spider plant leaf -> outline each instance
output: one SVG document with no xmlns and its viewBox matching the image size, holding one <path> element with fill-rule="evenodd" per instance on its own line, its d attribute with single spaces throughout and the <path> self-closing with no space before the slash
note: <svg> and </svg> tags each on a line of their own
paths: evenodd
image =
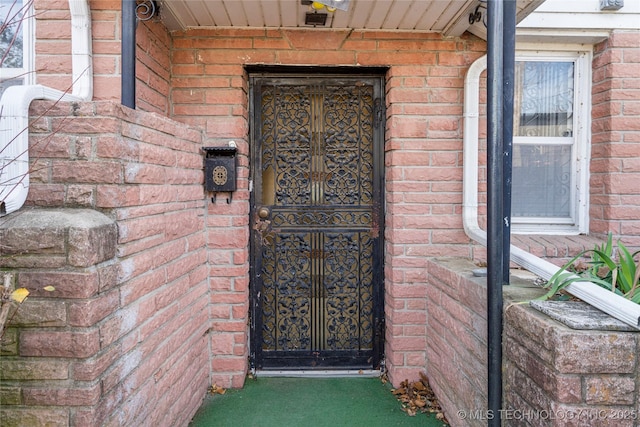
<svg viewBox="0 0 640 427">
<path fill-rule="evenodd" d="M 613 233 L 609 232 L 607 238 L 606 246 L 604 251 L 603 251 L 609 258 L 613 255 L 613 251 L 612 234 Z"/>
<path fill-rule="evenodd" d="M 544 288 L 549 289 L 547 293 L 536 299 L 541 300 L 547 300 L 553 296 L 561 290 L 565 288 L 573 282 L 582 281 L 582 278 L 572 273 L 564 271 L 558 271 L 544 286 Z"/>
<path fill-rule="evenodd" d="M 596 249 L 594 249 L 593 252 L 598 255 L 603 263 L 611 270 L 617 269 L 617 265 L 610 255 L 606 254 L 606 253 Z"/>
<path fill-rule="evenodd" d="M 635 265 L 635 274 L 633 280 L 633 284 L 631 288 L 627 294 L 625 296 L 629 299 L 633 301 L 636 296 L 636 295 L 640 295 L 640 294 L 635 294 L 637 289 L 640 284 L 640 259 Z M 638 252 L 636 252 L 631 256 L 635 257 Z"/>
<path fill-rule="evenodd" d="M 636 264 L 631 254 L 625 246 L 620 242 L 618 242 L 619 273 L 618 277 L 621 285 L 622 290 L 626 293 L 630 291 L 634 286 L 634 279 L 636 275 Z"/>
</svg>

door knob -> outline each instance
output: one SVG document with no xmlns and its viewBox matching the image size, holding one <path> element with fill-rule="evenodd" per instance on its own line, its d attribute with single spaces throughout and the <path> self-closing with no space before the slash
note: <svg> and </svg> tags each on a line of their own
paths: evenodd
<svg viewBox="0 0 640 427">
<path fill-rule="evenodd" d="M 258 216 L 262 219 L 266 219 L 269 217 L 270 211 L 267 207 L 260 207 L 258 210 Z"/>
</svg>

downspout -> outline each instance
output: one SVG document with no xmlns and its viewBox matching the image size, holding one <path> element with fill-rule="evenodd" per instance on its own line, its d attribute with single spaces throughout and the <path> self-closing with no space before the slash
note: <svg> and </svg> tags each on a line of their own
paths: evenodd
<svg viewBox="0 0 640 427">
<path fill-rule="evenodd" d="M 512 190 L 512 161 L 514 102 L 515 66 L 515 38 L 517 9 L 515 0 L 505 0 L 503 7 L 503 23 L 504 27 L 502 44 L 503 48 L 503 111 L 502 128 L 503 150 L 503 225 L 503 279 L 505 284 L 509 284 L 510 278 L 510 253 L 509 249 L 511 240 L 511 212 Z"/>
<path fill-rule="evenodd" d="M 122 0 L 122 21 L 121 60 L 122 64 L 121 77 L 122 81 L 121 86 L 121 103 L 125 106 L 134 109 L 136 108 L 135 96 L 136 82 L 136 28 L 137 23 L 136 14 L 136 2 L 132 0 Z"/>
<path fill-rule="evenodd" d="M 488 397 L 488 413 L 499 414 L 502 408 L 502 363 L 503 297 L 502 288 L 504 284 L 503 254 L 505 250 L 503 239 L 504 230 L 503 225 L 504 210 L 503 185 L 504 181 L 503 170 L 503 137 L 502 130 L 504 110 L 503 85 L 503 1 L 488 1 L 487 10 L 487 126 L 487 283 L 487 303 Z M 500 416 L 488 418 L 488 426 L 499 427 L 502 421 Z"/>
<path fill-rule="evenodd" d="M 463 224 L 465 232 L 471 239 L 485 246 L 487 245 L 487 233 L 479 227 L 478 214 L 478 191 L 477 186 L 478 176 L 479 116 L 479 100 L 480 76 L 487 66 L 487 57 L 483 56 L 474 62 L 470 67 L 465 79 L 464 94 L 463 181 Z M 634 303 L 592 283 L 586 282 L 574 282 L 566 288 L 568 292 L 613 317 L 630 325 L 640 329 L 640 305 Z M 559 269 L 556 265 L 535 256 L 513 245 L 509 245 L 512 260 L 522 267 L 547 280 L 551 278 Z"/>
<path fill-rule="evenodd" d="M 32 101 L 38 99 L 56 101 L 84 101 L 91 100 L 93 95 L 93 80 L 91 38 L 91 20 L 88 0 L 69 0 L 71 16 L 71 24 L 73 88 L 71 94 L 40 85 L 12 86 L 6 89 L 0 101 L 0 160 L 2 164 L 0 180 L 0 216 L 4 216 L 21 208 L 26 200 L 29 188 L 29 157 L 28 153 L 29 143 L 29 107 Z"/>
</svg>

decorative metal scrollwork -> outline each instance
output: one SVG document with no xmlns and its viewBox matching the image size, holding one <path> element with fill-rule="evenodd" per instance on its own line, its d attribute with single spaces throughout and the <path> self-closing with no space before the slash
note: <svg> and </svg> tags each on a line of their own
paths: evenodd
<svg viewBox="0 0 640 427">
<path fill-rule="evenodd" d="M 487 9 L 487 0 L 479 0 L 479 3 L 475 10 L 469 14 L 469 24 L 472 25 L 477 22 L 482 22 L 485 28 L 487 27 L 486 15 Z"/>
<path fill-rule="evenodd" d="M 159 7 L 155 0 L 141 0 L 143 1 L 138 0 L 135 11 L 137 19 L 141 21 L 147 21 L 153 18 L 158 13 Z"/>
<path fill-rule="evenodd" d="M 274 354 L 287 351 L 308 352 L 325 356 L 332 352 L 355 355 L 373 350 L 374 324 L 374 238 L 371 231 L 374 226 L 374 125 L 376 114 L 373 86 L 364 84 L 348 85 L 338 83 L 312 85 L 306 84 L 262 85 L 260 110 L 261 124 L 262 197 L 271 208 L 270 222 L 258 219 L 254 229 L 260 238 L 261 250 L 261 352 Z"/>
</svg>

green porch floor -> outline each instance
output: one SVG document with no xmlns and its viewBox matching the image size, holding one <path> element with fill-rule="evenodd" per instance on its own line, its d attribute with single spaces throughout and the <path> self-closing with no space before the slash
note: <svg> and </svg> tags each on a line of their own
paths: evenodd
<svg viewBox="0 0 640 427">
<path fill-rule="evenodd" d="M 352 426 L 375 427 L 404 426 L 441 427 L 447 425 L 436 419 L 434 414 L 418 414 L 412 417 L 403 412 L 400 404 L 392 394 L 388 385 L 383 385 L 379 378 L 295 378 L 263 377 L 255 380 L 247 379 L 242 390 L 227 390 L 224 395 L 208 395 L 191 422 L 190 427 L 228 426 L 239 427 L 292 427 L 296 426 L 313 427 L 329 427 Z"/>
</svg>

